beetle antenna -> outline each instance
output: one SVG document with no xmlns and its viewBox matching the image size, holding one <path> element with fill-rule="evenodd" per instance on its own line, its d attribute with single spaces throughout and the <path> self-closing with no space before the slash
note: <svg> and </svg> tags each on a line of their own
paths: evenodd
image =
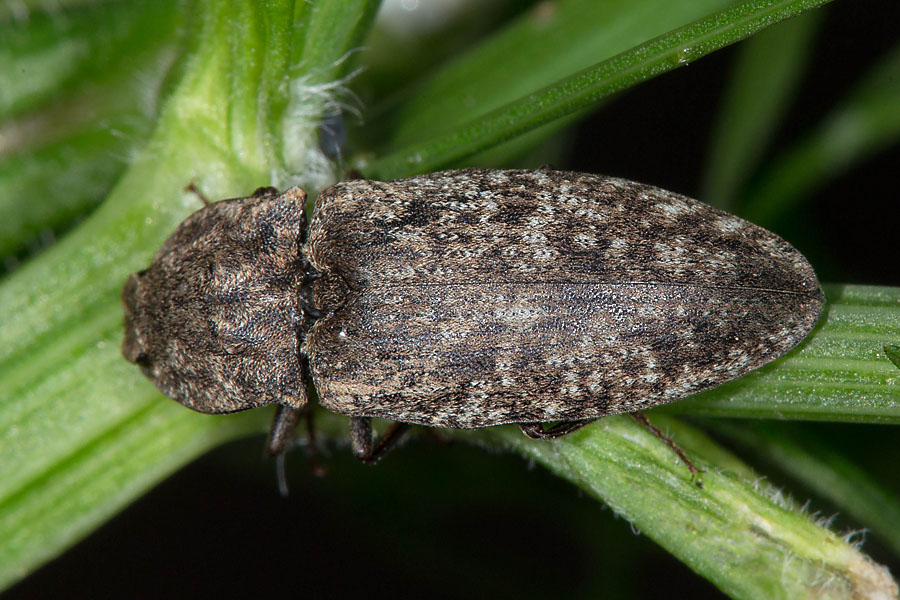
<svg viewBox="0 0 900 600">
<path fill-rule="evenodd" d="M 205 206 L 210 206 L 211 202 L 209 200 L 197 186 L 192 182 L 185 186 L 184 191 L 193 193 Z"/>
</svg>

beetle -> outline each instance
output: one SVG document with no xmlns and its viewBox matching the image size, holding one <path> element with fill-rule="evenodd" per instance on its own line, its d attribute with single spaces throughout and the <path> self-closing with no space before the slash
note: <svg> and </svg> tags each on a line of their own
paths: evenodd
<svg viewBox="0 0 900 600">
<path fill-rule="evenodd" d="M 307 228 L 304 190 L 262 188 L 251 196 L 209 204 L 186 219 L 157 252 L 149 268 L 131 276 L 124 287 L 125 327 L 123 355 L 142 369 L 164 394 L 199 412 L 228 413 L 271 404 L 280 405 L 267 446 L 272 455 L 283 453 L 313 385 L 323 408 L 350 417 L 352 447 L 361 460 L 373 461 L 387 445 L 372 442 L 371 417 L 432 427 L 473 428 L 514 423 L 531 437 L 557 437 L 603 416 L 637 411 L 670 402 L 729 381 L 778 358 L 803 340 L 817 322 L 825 300 L 811 265 L 795 248 L 773 233 L 696 200 L 648 185 L 605 176 L 550 170 L 468 169 L 427 174 L 391 182 L 349 180 L 320 192 Z"/>
</svg>

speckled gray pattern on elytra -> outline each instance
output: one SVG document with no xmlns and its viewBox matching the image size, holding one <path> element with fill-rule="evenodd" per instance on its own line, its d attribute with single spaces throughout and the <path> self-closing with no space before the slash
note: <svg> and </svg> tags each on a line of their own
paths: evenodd
<svg viewBox="0 0 900 600">
<path fill-rule="evenodd" d="M 300 409 L 306 402 L 305 382 L 315 385 L 321 405 L 340 414 L 446 427 L 479 427 L 499 424 L 581 420 L 638 410 L 675 400 L 738 377 L 784 354 L 807 335 L 816 322 L 824 300 L 812 268 L 803 256 L 777 235 L 697 201 L 653 187 L 608 177 L 548 170 L 530 171 L 465 170 L 431 174 L 388 183 L 359 180 L 339 183 L 321 192 L 306 236 L 302 224 L 302 189 L 216 203 L 191 216 L 162 248 L 147 271 L 131 277 L 123 294 L 126 306 L 125 356 L 142 367 L 163 392 L 196 411 L 227 412 L 272 403 Z"/>
<path fill-rule="evenodd" d="M 323 277 L 313 284 L 315 305 L 326 314 L 313 325 L 302 347 L 322 405 L 334 412 L 445 427 L 476 427 L 506 423 L 584 419 L 637 410 L 674 400 L 733 379 L 778 357 L 802 340 L 816 321 L 823 301 L 814 273 L 803 256 L 774 234 L 702 203 L 660 189 L 613 178 L 567 172 L 469 170 L 426 175 L 398 182 L 350 181 L 337 184 L 319 195 L 304 252 Z"/>
</svg>

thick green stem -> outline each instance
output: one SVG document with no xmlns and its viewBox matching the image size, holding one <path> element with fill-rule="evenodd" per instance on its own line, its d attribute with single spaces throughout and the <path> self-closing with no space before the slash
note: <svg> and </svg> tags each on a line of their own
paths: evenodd
<svg viewBox="0 0 900 600">
<path fill-rule="evenodd" d="M 472 435 L 486 444 L 513 449 L 530 457 L 610 505 L 611 508 L 733 598 L 895 598 L 898 590 L 886 569 L 870 561 L 853 546 L 783 500 L 776 491 L 753 477 L 751 470 L 694 429 L 657 415 L 651 419 L 668 432 L 702 471 L 702 489 L 693 481 L 687 468 L 667 446 L 627 416 L 611 417 L 554 442 L 534 443 L 512 428 Z"/>
<path fill-rule="evenodd" d="M 242 0 L 211 0 L 201 4 L 191 52 L 184 59 L 182 75 L 166 102 L 151 140 L 102 205 L 82 226 L 7 279 L 0 290 L 0 313 L 7 315 L 0 326 L 0 443 L 0 585 L 8 584 L 91 529 L 160 478 L 222 440 L 262 429 L 266 413 L 217 418 L 192 413 L 162 399 L 156 389 L 121 359 L 121 288 L 129 273 L 142 268 L 175 225 L 200 204 L 184 187 L 192 181 L 214 198 L 245 194 L 285 172 L 287 163 L 269 141 L 283 138 L 282 111 L 271 110 L 273 103 L 292 105 L 293 130 L 304 134 L 286 140 L 278 149 L 293 156 L 308 154 L 291 145 L 309 144 L 309 154 L 316 152 L 315 129 L 325 98 L 306 94 L 302 84 L 286 90 L 286 82 L 327 80 L 340 75 L 340 58 L 354 45 L 374 2 L 295 3 L 287 0 L 259 3 Z M 317 49 L 317 62 L 298 60 L 307 41 L 303 31 L 318 32 L 343 11 L 346 23 L 358 24 L 333 33 L 330 54 Z M 303 164 L 289 165 L 300 172 Z"/>
</svg>

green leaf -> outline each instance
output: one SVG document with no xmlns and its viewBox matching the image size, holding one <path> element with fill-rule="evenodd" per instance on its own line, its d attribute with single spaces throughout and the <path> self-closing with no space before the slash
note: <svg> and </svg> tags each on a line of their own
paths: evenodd
<svg viewBox="0 0 900 600">
<path fill-rule="evenodd" d="M 387 102 L 374 106 L 363 134 L 377 148 L 395 149 L 448 131 L 465 122 L 555 82 L 561 73 L 574 73 L 650 39 L 730 5 L 732 0 L 707 0 L 685 3 L 675 3 L 662 0 L 631 0 L 627 2 L 597 2 L 593 0 L 565 0 L 552 5 L 538 4 L 498 32 L 406 90 L 391 95 Z M 503 144 L 443 166 L 500 166 L 511 164 L 536 166 L 556 162 L 556 157 L 540 155 L 548 146 L 545 140 L 584 116 L 584 109 L 517 136 Z M 528 156 L 533 149 L 538 149 L 538 156 Z"/>
<path fill-rule="evenodd" d="M 5 217 L 0 223 L 0 257 L 25 254 L 23 249 L 41 236 L 61 233 L 98 205 L 127 166 L 127 162 L 146 140 L 152 130 L 158 107 L 155 95 L 171 62 L 171 56 L 152 57 L 150 65 L 134 62 L 134 67 L 141 70 L 143 76 L 89 86 L 82 92 L 66 95 L 67 112 L 54 106 L 0 126 L 0 139 L 7 144 L 6 153 L 0 147 L 0 213 Z M 74 110 L 78 115 L 69 117 L 68 110 Z"/>
<path fill-rule="evenodd" d="M 758 184 L 753 187 L 745 202 L 744 217 L 761 225 L 770 224 L 799 204 L 818 188 L 845 171 L 852 165 L 900 139 L 900 45 L 896 45 L 864 78 L 860 83 L 832 112 L 822 123 L 781 155 L 773 158 L 768 168 L 761 173 Z"/>
<path fill-rule="evenodd" d="M 394 119 L 380 119 L 377 127 L 395 149 L 430 138 L 556 82 L 561 73 L 575 73 L 665 33 L 727 7 L 731 0 L 704 0 L 684 3 L 661 0 L 633 0 L 625 1 L 565 0 L 551 5 L 537 4 L 501 31 L 447 64 L 409 91 L 404 102 L 393 108 Z M 603 28 L 604 35 L 598 35 L 598 28 Z"/>
<path fill-rule="evenodd" d="M 418 142 L 368 163 L 360 162 L 356 167 L 375 179 L 388 180 L 417 172 L 430 171 L 510 139 L 525 132 L 593 105 L 601 99 L 662 73 L 687 64 L 707 54 L 746 37 L 768 26 L 812 8 L 826 4 L 827 0 L 755 0 L 737 5 L 633 48 L 520 99 L 493 110 L 483 116 L 423 142 Z"/>
<path fill-rule="evenodd" d="M 181 11 L 177 0 L 162 0 L 151 2 L 125 3 L 94 3 L 75 10 L 50 13 L 38 12 L 23 20 L 3 28 L 4 34 L 0 39 L 0 120 L 36 107 L 52 99 L 57 101 L 60 94 L 94 79 L 114 78 L 127 74 L 134 76 L 135 59 L 142 63 L 145 55 L 159 50 L 160 45 L 169 40 Z"/>
<path fill-rule="evenodd" d="M 0 120 L 0 210 L 0 256 L 10 266 L 71 226 L 101 202 L 138 148 L 146 141 L 156 118 L 165 75 L 169 72 L 181 41 L 179 26 L 184 30 L 184 3 L 179 0 L 163 0 L 135 5 L 104 3 L 52 14 L 37 13 L 30 18 L 6 27 L 0 42 L 0 82 L 0 114 L 17 114 L 16 118 Z"/>
<path fill-rule="evenodd" d="M 813 39 L 819 28 L 822 16 L 817 12 L 811 12 L 762 32 L 742 44 L 721 108 L 718 112 L 700 199 L 720 208 L 734 212 L 736 200 L 758 163 L 794 92 L 799 85 L 801 71 L 807 64 Z"/>
</svg>

